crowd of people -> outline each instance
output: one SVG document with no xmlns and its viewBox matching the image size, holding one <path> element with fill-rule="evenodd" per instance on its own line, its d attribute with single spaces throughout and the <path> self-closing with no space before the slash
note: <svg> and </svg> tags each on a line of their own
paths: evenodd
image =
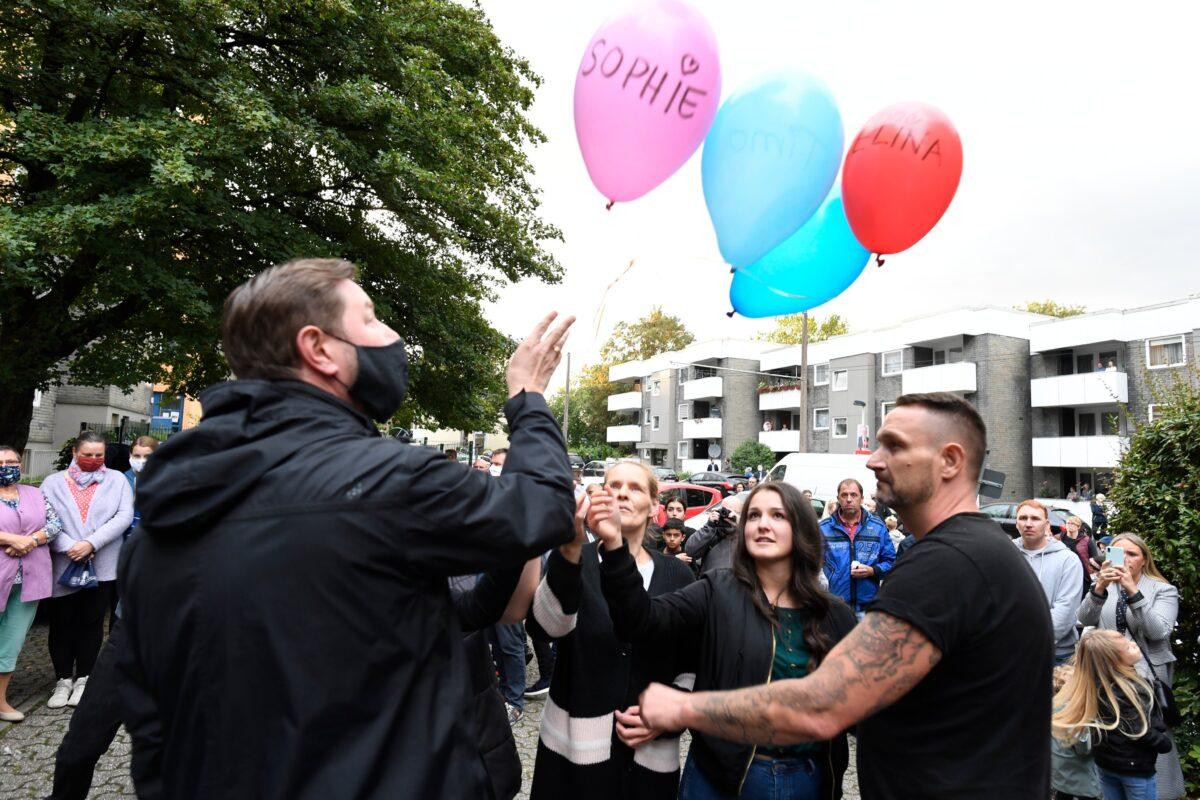
<svg viewBox="0 0 1200 800">
<path fill-rule="evenodd" d="M 57 758 L 54 798 L 85 798 L 95 763 L 123 723 L 133 739 L 131 775 L 142 798 L 513 798 L 523 785 L 513 732 L 528 696 L 544 698 L 530 797 L 534 800 L 785 799 L 841 797 L 853 733 L 863 798 L 1141 798 L 1183 796 L 1171 731 L 1172 627 L 1179 601 L 1142 538 L 1127 532 L 1097 541 L 1075 517 L 1055 539 L 1046 507 L 1034 499 L 1020 503 L 1015 542 L 977 508 L 976 493 L 987 443 L 984 424 L 970 403 L 952 394 L 904 395 L 889 414 L 868 464 L 878 479 L 873 498 L 853 478 L 842 481 L 824 515 L 814 513 L 812 494 L 751 469 L 744 494 L 730 496 L 689 536 L 681 499 L 668 496 L 659 526 L 660 493 L 654 471 L 636 461 L 617 462 L 595 486 L 573 482 L 562 434 L 543 397 L 572 323 L 546 317 L 518 347 L 507 367 L 509 446 L 467 464 L 378 434 L 406 394 L 405 342 L 380 320 L 347 261 L 305 259 L 274 267 L 235 290 L 226 304 L 222 345 L 237 379 L 205 392 L 203 422 L 163 444 L 138 439 L 125 477 L 105 467 L 103 438 L 81 434 L 70 467 L 35 488 L 20 484 L 19 454 L 0 445 L 0 588 L 8 599 L 0 625 L 0 719 L 21 719 L 3 696 L 38 601 L 51 604 L 50 649 L 58 679 L 50 706 L 77 705 Z M 526 686 L 527 637 L 533 642 L 541 679 Z M 681 764 L 680 735 L 687 730 L 692 744 Z M 102 649 L 104 618 L 111 608 L 115 618 Z"/>
</svg>

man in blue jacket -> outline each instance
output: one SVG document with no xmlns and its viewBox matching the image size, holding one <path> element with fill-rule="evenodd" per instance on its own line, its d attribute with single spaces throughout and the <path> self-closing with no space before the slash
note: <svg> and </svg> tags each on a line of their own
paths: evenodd
<svg viewBox="0 0 1200 800">
<path fill-rule="evenodd" d="M 826 546 L 824 571 L 829 583 L 830 591 L 848 603 L 861 620 L 868 604 L 874 599 L 884 575 L 891 569 L 895 560 L 895 553 L 885 522 L 862 507 L 863 489 L 860 483 L 852 478 L 847 478 L 838 485 L 838 509 L 820 523 Z"/>
</svg>

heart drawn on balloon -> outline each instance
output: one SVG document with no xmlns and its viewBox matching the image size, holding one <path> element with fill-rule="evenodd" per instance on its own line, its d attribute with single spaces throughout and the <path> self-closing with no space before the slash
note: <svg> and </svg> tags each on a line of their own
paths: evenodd
<svg viewBox="0 0 1200 800">
<path fill-rule="evenodd" d="M 686 76 L 695 73 L 700 67 L 700 65 L 696 58 L 689 54 L 684 54 L 681 60 L 681 68 L 682 74 Z"/>
</svg>

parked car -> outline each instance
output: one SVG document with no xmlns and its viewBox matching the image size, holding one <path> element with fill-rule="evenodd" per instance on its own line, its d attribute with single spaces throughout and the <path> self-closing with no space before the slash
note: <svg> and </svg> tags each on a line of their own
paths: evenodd
<svg viewBox="0 0 1200 800">
<path fill-rule="evenodd" d="M 736 473 L 716 472 L 704 472 L 691 475 L 688 479 L 689 483 L 716 488 L 720 490 L 724 497 L 733 494 L 736 483 L 746 484 L 747 480 L 744 476 Z"/>
<path fill-rule="evenodd" d="M 585 460 L 578 454 L 569 452 L 568 457 L 569 463 L 572 470 L 577 469 L 575 468 L 581 469 L 587 466 Z"/>
<path fill-rule="evenodd" d="M 660 508 L 654 518 L 655 523 L 662 527 L 666 520 L 665 504 L 672 498 L 682 498 L 685 506 L 685 524 L 688 528 L 695 529 L 700 527 L 704 524 L 707 511 L 721 502 L 725 496 L 721 490 L 712 486 L 697 485 L 689 481 L 661 483 L 659 487 L 659 496 Z"/>
<path fill-rule="evenodd" d="M 980 511 L 997 521 L 1001 526 L 1011 537 L 1015 538 L 1019 535 L 1016 526 L 1016 503 L 992 503 L 981 506 Z M 1051 507 L 1049 511 L 1049 518 L 1053 535 L 1060 536 L 1064 532 L 1066 519 L 1073 514 L 1069 511 Z M 1092 532 L 1089 518 L 1084 518 L 1083 530 L 1090 536 Z"/>
<path fill-rule="evenodd" d="M 652 471 L 660 484 L 665 481 L 674 482 L 678 482 L 678 476 L 675 471 L 664 467 L 651 467 Z"/>
<path fill-rule="evenodd" d="M 596 460 L 587 463 L 581 471 L 581 481 L 583 485 L 603 483 L 608 466 L 606 461 Z"/>
</svg>

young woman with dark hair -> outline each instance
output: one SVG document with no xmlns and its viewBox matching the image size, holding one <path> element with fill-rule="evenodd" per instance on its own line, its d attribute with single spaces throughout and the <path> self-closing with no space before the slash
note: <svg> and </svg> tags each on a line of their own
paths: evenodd
<svg viewBox="0 0 1200 800">
<path fill-rule="evenodd" d="M 641 588 L 636 568 L 604 504 L 594 504 L 588 523 L 601 539 L 601 583 L 619 639 L 633 643 L 698 638 L 695 690 L 729 690 L 808 674 L 855 625 L 855 617 L 847 605 L 821 588 L 819 577 L 823 562 L 823 540 L 813 510 L 798 490 L 784 483 L 767 483 L 756 488 L 748 498 L 737 532 L 732 568 L 716 570 L 684 589 L 651 599 Z M 754 748 L 695 731 L 680 789 L 680 800 L 707 800 L 711 798 L 839 798 L 849 756 L 844 732 L 830 741 L 766 749 Z M 659 732 L 646 728 L 635 706 L 616 716 L 621 739 L 634 748 Z"/>
</svg>

